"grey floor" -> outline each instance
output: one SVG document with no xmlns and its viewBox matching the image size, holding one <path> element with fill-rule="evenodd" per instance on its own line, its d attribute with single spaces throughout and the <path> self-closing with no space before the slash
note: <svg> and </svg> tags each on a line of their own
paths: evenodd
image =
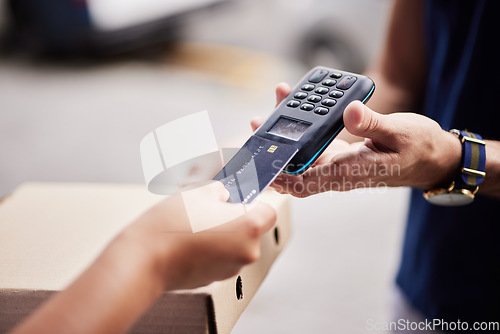
<svg viewBox="0 0 500 334">
<path fill-rule="evenodd" d="M 363 64 L 348 63 L 352 67 L 360 67 L 374 57 L 381 38 L 387 13 L 387 1 L 275 1 L 240 1 L 218 11 L 192 16 L 186 28 L 184 42 L 159 60 L 149 61 L 128 59 L 99 65 L 68 66 L 59 64 L 35 64 L 19 59 L 0 59 L 0 196 L 7 194 L 22 182 L 42 181 L 143 183 L 138 142 L 151 130 L 180 116 L 207 109 L 220 144 L 230 143 L 250 133 L 248 122 L 255 115 L 266 116 L 274 106 L 274 88 L 280 80 L 295 83 L 308 67 L 297 56 L 304 38 L 318 20 L 325 20 L 325 12 L 333 14 L 327 25 L 362 56 Z M 292 199 L 294 237 L 276 263 L 256 296 L 235 327 L 233 333 L 358 333 L 365 330 L 366 320 L 384 321 L 390 317 L 390 293 L 398 261 L 407 205 L 408 189 L 381 189 L 371 191 L 324 194 L 305 199 Z M 313 60 L 341 68 L 347 60 L 318 52 Z"/>
</svg>

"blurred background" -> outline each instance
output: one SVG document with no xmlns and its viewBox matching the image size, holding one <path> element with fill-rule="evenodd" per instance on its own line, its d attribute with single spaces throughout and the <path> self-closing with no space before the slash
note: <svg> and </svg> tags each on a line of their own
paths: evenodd
<svg viewBox="0 0 500 334">
<path fill-rule="evenodd" d="M 157 127 L 181 116 L 207 109 L 220 145 L 237 145 L 250 134 L 249 120 L 255 116 L 265 116 L 272 111 L 275 103 L 274 88 L 281 80 L 294 85 L 308 69 L 318 64 L 361 73 L 377 54 L 383 39 L 390 4 L 387 0 L 159 0 L 0 0 L 0 197 L 5 196 L 22 182 L 39 181 L 144 183 L 138 147 L 142 137 Z M 400 241 L 406 213 L 407 189 L 380 189 L 321 195 L 302 200 L 292 199 L 294 236 L 234 329 L 233 333 L 322 333 L 327 332 L 358 333 L 365 329 L 366 320 L 384 321 L 390 318 L 390 300 L 394 272 L 399 258 Z"/>
</svg>

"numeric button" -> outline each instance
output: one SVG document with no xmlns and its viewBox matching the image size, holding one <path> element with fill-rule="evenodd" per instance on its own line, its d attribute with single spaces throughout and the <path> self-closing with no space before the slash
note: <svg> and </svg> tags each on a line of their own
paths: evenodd
<svg viewBox="0 0 500 334">
<path fill-rule="evenodd" d="M 300 109 L 304 111 L 312 111 L 314 109 L 314 105 L 309 103 L 304 103 L 300 105 Z"/>
<path fill-rule="evenodd" d="M 315 89 L 315 92 L 319 94 L 323 94 L 321 95 L 328 93 L 329 91 L 329 89 L 325 87 L 319 87 Z"/>
<path fill-rule="evenodd" d="M 298 91 L 300 92 L 295 93 L 294 98 L 298 99 L 302 99 L 306 98 L 308 94 L 304 92 Z"/>
<path fill-rule="evenodd" d="M 315 87 L 315 85 L 309 84 L 304 84 L 301 88 L 302 90 L 307 91 L 312 91 Z"/>
<path fill-rule="evenodd" d="M 324 81 L 321 83 L 325 86 L 329 86 L 328 87 L 334 86 L 337 82 L 336 80 L 328 79 Z"/>
<path fill-rule="evenodd" d="M 344 92 L 337 90 L 332 90 L 329 94 L 329 96 L 333 98 L 337 98 L 337 99 L 342 97 L 344 94 Z"/>
<path fill-rule="evenodd" d="M 300 104 L 300 102 L 296 100 L 290 100 L 289 102 L 288 100 L 287 106 L 293 108 L 295 108 L 299 106 Z"/>
<path fill-rule="evenodd" d="M 327 98 L 325 99 L 320 103 L 325 106 L 330 107 L 334 106 L 336 104 L 336 100 L 331 99 Z"/>
<path fill-rule="evenodd" d="M 317 107 L 314 111 L 314 113 L 321 115 L 326 115 L 329 111 L 329 109 L 324 107 Z"/>
<path fill-rule="evenodd" d="M 306 99 L 311 102 L 316 103 L 320 101 L 321 101 L 322 97 L 318 95 L 311 95 Z"/>
</svg>

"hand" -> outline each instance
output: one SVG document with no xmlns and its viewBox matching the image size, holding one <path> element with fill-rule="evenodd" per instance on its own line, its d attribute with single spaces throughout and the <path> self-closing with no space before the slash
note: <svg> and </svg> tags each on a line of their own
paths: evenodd
<svg viewBox="0 0 500 334">
<path fill-rule="evenodd" d="M 221 183 L 215 182 L 164 200 L 142 215 L 118 235 L 99 256 L 68 288 L 57 294 L 13 330 L 14 334 L 35 333 L 126 333 L 132 325 L 151 305 L 158 296 L 166 290 L 197 287 L 235 275 L 242 266 L 256 260 L 259 256 L 261 235 L 274 225 L 276 214 L 270 206 L 261 203 L 248 207 L 226 203 L 229 194 Z M 190 224 L 193 217 L 219 217 L 210 221 L 221 225 L 202 232 L 192 233 Z"/>
<path fill-rule="evenodd" d="M 298 197 L 306 197 L 314 194 L 332 190 L 343 191 L 359 188 L 387 186 L 407 186 L 425 189 L 429 189 L 439 185 L 449 184 L 460 164 L 461 146 L 456 136 L 441 129 L 438 123 L 424 116 L 412 113 L 398 113 L 383 115 L 375 112 L 358 101 L 353 101 L 344 111 L 344 122 L 346 130 L 352 135 L 365 138 L 364 142 L 350 144 L 336 138 L 314 165 L 301 175 L 295 176 L 281 173 L 272 185 L 279 192 L 291 194 Z M 276 90 L 278 103 L 291 91 L 290 86 L 281 83 Z M 263 120 L 256 118 L 250 123 L 255 130 Z"/>
<path fill-rule="evenodd" d="M 124 232 L 128 239 L 143 245 L 156 260 L 157 274 L 164 283 L 167 290 L 192 288 L 202 286 L 217 280 L 228 278 L 238 273 L 241 267 L 258 259 L 260 254 L 260 240 L 262 235 L 272 227 L 276 219 L 276 213 L 269 205 L 262 203 L 247 205 L 225 203 L 230 195 L 220 182 L 214 182 L 209 185 L 190 190 L 164 200 L 147 212 Z M 193 219 L 211 220 L 211 226 L 220 225 L 201 232 L 192 233 L 191 226 Z"/>
</svg>

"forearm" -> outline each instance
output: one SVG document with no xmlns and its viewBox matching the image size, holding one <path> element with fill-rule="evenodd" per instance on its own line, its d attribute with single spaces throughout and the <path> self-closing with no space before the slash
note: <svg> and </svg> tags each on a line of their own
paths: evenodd
<svg viewBox="0 0 500 334">
<path fill-rule="evenodd" d="M 384 43 L 378 56 L 370 65 L 364 74 L 373 79 L 376 86 L 374 94 L 367 104 L 371 109 L 383 114 L 388 114 L 401 111 L 420 112 L 423 93 L 427 76 L 427 69 L 423 33 L 423 1 L 398 0 L 393 2 L 390 18 Z M 364 139 L 353 135 L 344 130 L 338 137 L 348 142 L 362 141 Z"/>
<path fill-rule="evenodd" d="M 393 4 L 384 44 L 379 56 L 367 70 L 367 74 L 373 78 L 376 83 L 378 92 L 369 102 L 370 107 L 380 113 L 386 114 L 399 111 L 419 112 L 421 107 L 423 92 L 427 78 L 428 68 L 425 54 L 423 16 L 424 9 L 423 1 L 396 0 Z"/>
<path fill-rule="evenodd" d="M 57 294 L 15 329 L 11 334 L 43 333 L 57 334 L 62 333 L 125 333 L 134 323 L 153 303 L 163 291 L 194 288 L 206 285 L 214 281 L 226 279 L 237 274 L 241 267 L 256 260 L 260 253 L 260 242 L 262 235 L 274 225 L 276 218 L 274 209 L 267 204 L 258 203 L 242 215 L 240 205 L 228 203 L 229 193 L 221 182 L 214 182 L 165 199 L 147 211 L 117 236 L 89 268 L 65 290 Z M 221 224 L 208 230 L 192 233 L 187 208 L 201 217 L 216 218 L 209 221 Z"/>
<path fill-rule="evenodd" d="M 18 334 L 27 333 L 121 333 L 126 332 L 140 316 L 150 306 L 163 290 L 164 286 L 149 250 L 139 243 L 135 242 L 123 232 L 106 249 L 102 254 L 81 276 L 64 291 L 57 294 L 12 333 Z"/>
</svg>

